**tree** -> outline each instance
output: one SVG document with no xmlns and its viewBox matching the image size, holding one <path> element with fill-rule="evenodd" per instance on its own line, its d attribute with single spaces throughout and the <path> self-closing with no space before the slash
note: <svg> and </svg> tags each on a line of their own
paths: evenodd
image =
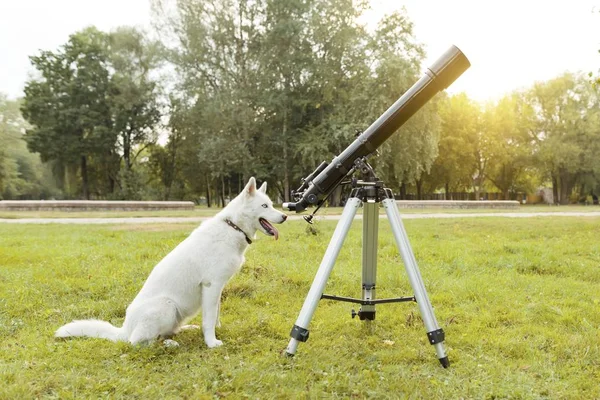
<svg viewBox="0 0 600 400">
<path fill-rule="evenodd" d="M 582 77 L 571 74 L 565 74 L 550 81 L 536 83 L 529 93 L 529 99 L 535 112 L 535 126 L 529 133 L 535 145 L 535 154 L 541 170 L 547 173 L 552 182 L 555 202 L 568 205 L 572 191 L 583 174 L 593 174 L 598 171 L 600 152 L 597 144 L 599 139 L 598 109 L 599 103 L 597 89 L 592 87 L 591 83 Z"/>
<path fill-rule="evenodd" d="M 158 23 L 166 22 L 164 36 L 170 38 L 174 45 L 166 39 L 168 58 L 176 68 L 179 78 L 176 90 L 181 105 L 176 112 L 186 114 L 178 119 L 195 125 L 182 129 L 187 132 L 182 139 L 184 151 L 179 154 L 187 159 L 182 162 L 183 171 L 190 171 L 200 175 L 202 179 L 192 179 L 187 182 L 190 187 L 198 187 L 197 183 L 207 180 L 206 185 L 211 185 L 214 180 L 220 187 L 221 196 L 224 200 L 226 181 L 235 176 L 241 182 L 246 174 L 261 175 L 261 166 L 253 157 L 258 132 L 257 109 L 252 96 L 256 95 L 257 70 L 256 51 L 258 30 L 257 20 L 264 3 L 249 1 L 210 1 L 182 0 L 170 7 L 173 3 L 157 0 L 152 4 L 157 12 Z M 228 153 L 227 157 L 216 156 Z M 185 165 L 195 165 L 186 169 Z"/>
<path fill-rule="evenodd" d="M 261 56 L 262 69 L 267 72 L 261 86 L 265 105 L 267 130 L 262 143 L 277 143 L 270 153 L 279 162 L 274 165 L 272 176 L 282 183 L 280 189 L 283 200 L 289 199 L 291 181 L 297 182 L 321 162 L 339 153 L 353 140 L 356 130 L 365 124 L 360 118 L 364 110 L 357 106 L 361 99 L 356 95 L 369 77 L 368 61 L 365 55 L 367 34 L 357 22 L 357 18 L 363 11 L 363 5 L 344 1 L 296 1 L 292 12 L 287 1 L 270 1 L 267 8 L 268 27 Z M 337 205 L 341 200 L 341 190 L 336 190 L 330 198 L 330 204 Z"/>
<path fill-rule="evenodd" d="M 519 190 L 525 190 L 525 186 L 528 186 L 524 179 L 528 170 L 532 164 L 532 148 L 529 136 L 531 128 L 533 113 L 533 109 L 518 92 L 503 98 L 495 104 L 488 104 L 483 117 L 483 129 L 490 142 L 489 150 L 490 150 L 488 166 L 486 176 L 502 193 L 505 200 L 509 199 L 509 192 Z"/>
<path fill-rule="evenodd" d="M 310 2 L 302 1 L 291 1 L 271 0 L 266 2 L 265 13 L 265 33 L 260 40 L 261 44 L 257 59 L 263 73 L 259 83 L 257 100 L 264 108 L 264 125 L 267 129 L 260 140 L 261 148 L 269 150 L 263 154 L 271 159 L 269 175 L 275 179 L 283 200 L 289 202 L 293 167 L 298 144 L 301 140 L 302 128 L 308 128 L 306 119 L 308 109 L 313 109 L 314 99 L 308 93 L 315 72 L 311 65 L 314 61 L 311 52 L 311 15 Z"/>
<path fill-rule="evenodd" d="M 0 198 L 9 199 L 31 199 L 60 197 L 60 193 L 56 187 L 52 177 L 50 165 L 42 163 L 39 156 L 28 151 L 24 136 L 25 130 L 29 127 L 19 111 L 20 101 L 9 101 L 4 95 L 0 94 Z"/>
<path fill-rule="evenodd" d="M 283 200 L 289 198 L 291 182 L 297 182 L 321 162 L 338 154 L 352 141 L 357 130 L 362 130 L 371 123 L 416 80 L 424 52 L 414 39 L 410 22 L 403 12 L 388 16 L 377 33 L 370 34 L 357 21 L 367 5 L 363 2 L 320 0 L 210 1 L 182 0 L 175 3 L 164 0 L 154 0 L 158 20 L 169 34 L 169 58 L 176 67 L 180 80 L 177 89 L 186 117 L 180 119 L 195 124 L 183 140 L 185 150 L 179 154 L 188 160 L 181 165 L 196 165 L 196 170 L 219 182 L 221 189 L 249 173 L 271 181 L 269 187 L 278 189 Z M 419 146 L 397 148 L 402 152 L 398 160 L 408 160 L 398 168 L 400 179 L 413 180 L 429 167 L 434 157 L 437 131 L 435 113 L 424 111 L 405 127 L 406 141 Z M 339 203 L 340 193 L 336 191 L 330 200 L 334 204 Z M 231 156 L 210 161 L 216 153 Z M 412 152 L 419 147 L 422 163 Z"/>
<path fill-rule="evenodd" d="M 88 199 L 92 193 L 97 197 L 109 196 L 125 198 L 140 198 L 139 190 L 128 189 L 137 179 L 132 172 L 135 158 L 144 147 L 156 140 L 154 129 L 158 124 L 161 117 L 159 109 L 157 84 L 150 77 L 158 62 L 157 46 L 147 41 L 141 33 L 131 28 L 122 28 L 110 34 L 105 33 L 91 27 L 71 35 L 68 42 L 57 51 L 44 51 L 38 56 L 34 56 L 30 59 L 40 75 L 26 84 L 24 101 L 22 107 L 23 114 L 31 124 L 26 136 L 29 148 L 39 153 L 44 161 L 53 161 L 67 192 L 70 177 L 63 176 L 76 169 L 81 180 L 81 197 Z M 119 184 L 120 192 L 114 196 L 115 184 Z M 124 163 L 124 172 L 119 174 L 122 159 Z"/>
<path fill-rule="evenodd" d="M 369 41 L 366 53 L 369 55 L 371 78 L 366 89 L 367 97 L 363 96 L 362 106 L 370 112 L 362 119 L 365 126 L 371 123 L 418 80 L 425 50 L 416 40 L 413 33 L 413 26 L 404 11 L 394 13 L 383 18 L 374 34 Z M 429 171 L 436 157 L 440 130 L 440 120 L 437 114 L 438 99 L 434 99 L 417 112 L 402 128 L 380 147 L 378 157 L 372 161 L 379 175 L 390 188 L 400 191 L 400 196 L 404 198 L 407 185 L 416 183 L 419 189 L 421 185 L 421 176 Z"/>
<path fill-rule="evenodd" d="M 116 147 L 113 152 L 120 155 L 124 168 L 121 172 L 118 182 L 124 198 L 132 198 L 136 196 L 127 188 L 136 182 L 136 177 L 133 166 L 138 155 L 148 146 L 156 141 L 157 137 L 155 127 L 159 125 L 161 117 L 158 101 L 159 89 L 157 84 L 151 77 L 151 73 L 159 66 L 160 56 L 158 44 L 149 42 L 139 30 L 127 27 L 121 27 L 108 35 L 108 44 L 107 53 L 112 71 L 111 80 L 112 91 L 110 99 L 113 128 L 117 136 Z M 110 178 L 111 186 L 117 177 L 114 170 Z M 115 171 L 119 171 L 120 162 Z"/>
<path fill-rule="evenodd" d="M 24 101 L 22 107 L 23 114 L 32 126 L 27 132 L 26 137 L 29 149 L 40 154 L 43 161 L 54 160 L 61 164 L 68 166 L 78 163 L 82 182 L 81 193 L 83 198 L 89 199 L 88 160 L 94 155 L 107 154 L 114 145 L 115 140 L 110 111 L 109 95 L 110 89 L 110 79 L 107 67 L 108 58 L 105 51 L 106 43 L 106 35 L 94 28 L 88 28 L 70 36 L 68 42 L 57 52 L 44 51 L 38 56 L 30 57 L 32 63 L 41 75 L 38 79 L 31 80 L 26 84 Z"/>
<path fill-rule="evenodd" d="M 481 160 L 477 146 L 480 112 L 478 105 L 468 98 L 466 94 L 462 93 L 442 100 L 439 109 L 441 121 L 441 131 L 438 150 L 439 155 L 434 161 L 431 174 L 428 178 L 430 180 L 434 179 L 442 184 L 445 190 L 446 199 L 450 201 L 450 192 L 462 190 L 472 185 L 472 181 L 478 170 Z"/>
</svg>

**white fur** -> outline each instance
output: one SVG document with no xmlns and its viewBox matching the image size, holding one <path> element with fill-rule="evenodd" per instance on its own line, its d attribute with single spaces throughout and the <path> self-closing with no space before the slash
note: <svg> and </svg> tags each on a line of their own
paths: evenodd
<svg viewBox="0 0 600 400">
<path fill-rule="evenodd" d="M 141 290 L 127 309 L 123 327 L 117 328 L 107 322 L 95 320 L 74 321 L 59 328 L 55 333 L 55 337 L 92 337 L 103 338 L 115 341 L 128 341 L 133 344 L 150 342 L 160 337 L 169 338 L 180 330 L 187 328 L 183 324 L 202 311 L 202 328 L 206 345 L 211 348 L 223 345 L 215 336 L 215 328 L 218 324 L 219 307 L 222 290 L 231 277 L 239 270 L 244 261 L 244 254 L 248 247 L 245 235 L 224 222 L 228 219 L 240 228 L 252 239 L 259 230 L 268 235 L 259 222 L 259 217 L 275 223 L 283 223 L 287 216 L 273 208 L 272 203 L 266 194 L 266 182 L 257 190 L 255 178 L 250 179 L 244 190 L 219 213 L 196 229 L 182 242 L 154 267 Z"/>
</svg>

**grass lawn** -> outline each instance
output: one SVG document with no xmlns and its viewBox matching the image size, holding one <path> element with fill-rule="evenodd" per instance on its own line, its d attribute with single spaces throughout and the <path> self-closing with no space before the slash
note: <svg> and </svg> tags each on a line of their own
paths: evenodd
<svg viewBox="0 0 600 400">
<path fill-rule="evenodd" d="M 350 317 L 351 304 L 322 300 L 312 321 L 309 342 L 301 343 L 294 359 L 281 356 L 336 222 L 320 221 L 317 235 L 307 233 L 304 221 L 291 221 L 281 226 L 279 242 L 263 236 L 246 253 L 247 264 L 225 289 L 217 337 L 226 343 L 221 348 L 207 349 L 199 332 L 187 331 L 175 337 L 181 346 L 169 349 L 158 343 L 144 348 L 96 339 L 54 340 L 53 330 L 75 318 L 100 318 L 121 326 L 126 307 L 140 288 L 152 267 L 195 227 L 190 224 L 131 225 L 123 226 L 23 225 L 0 225 L 0 399 L 53 398 L 117 398 L 150 399 L 210 398 L 373 398 L 456 399 L 460 398 L 585 399 L 600 398 L 600 219 L 563 217 L 516 219 L 491 218 L 440 220 L 406 220 L 406 227 L 439 323 L 445 331 L 451 367 L 443 370 L 427 340 L 415 303 L 378 305 L 376 320 L 369 324 Z M 356 220 L 327 285 L 326 293 L 360 297 L 361 223 Z M 381 220 L 377 295 L 382 298 L 412 294 L 387 222 Z"/>
</svg>

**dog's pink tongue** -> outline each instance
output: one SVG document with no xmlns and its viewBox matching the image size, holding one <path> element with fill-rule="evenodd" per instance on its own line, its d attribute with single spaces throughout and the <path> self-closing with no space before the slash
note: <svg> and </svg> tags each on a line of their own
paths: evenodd
<svg viewBox="0 0 600 400">
<path fill-rule="evenodd" d="M 276 240 L 278 240 L 279 234 L 278 230 L 273 226 L 272 227 L 275 239 Z"/>
</svg>

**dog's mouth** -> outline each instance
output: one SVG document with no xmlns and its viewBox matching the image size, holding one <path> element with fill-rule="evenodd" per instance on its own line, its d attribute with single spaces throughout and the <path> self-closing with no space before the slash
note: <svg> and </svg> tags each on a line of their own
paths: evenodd
<svg viewBox="0 0 600 400">
<path fill-rule="evenodd" d="M 270 222 L 263 218 L 259 218 L 259 222 L 262 228 L 264 229 L 265 233 L 271 236 L 274 236 L 277 241 L 279 234 L 278 230 L 270 223 Z"/>
</svg>

